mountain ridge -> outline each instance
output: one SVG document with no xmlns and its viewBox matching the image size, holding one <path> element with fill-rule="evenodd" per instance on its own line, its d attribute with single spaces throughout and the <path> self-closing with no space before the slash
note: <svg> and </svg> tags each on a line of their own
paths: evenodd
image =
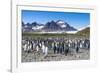
<svg viewBox="0 0 100 73">
<path fill-rule="evenodd" d="M 34 22 L 30 24 L 31 23 L 24 24 L 24 22 L 22 22 L 22 31 L 25 32 L 42 32 L 40 31 L 44 32 L 42 31 L 47 32 L 54 32 L 59 31 L 63 32 L 70 31 L 77 31 L 77 29 L 73 27 L 66 22 L 62 20 L 53 21 L 53 20 L 49 22 L 48 22 L 45 24 L 40 24 L 36 22 Z"/>
</svg>

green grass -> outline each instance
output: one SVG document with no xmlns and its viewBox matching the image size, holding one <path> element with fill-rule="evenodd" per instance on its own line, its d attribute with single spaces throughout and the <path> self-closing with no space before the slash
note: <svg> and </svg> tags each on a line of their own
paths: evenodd
<svg viewBox="0 0 100 73">
<path fill-rule="evenodd" d="M 77 33 L 75 34 L 80 35 L 81 35 L 89 37 L 90 35 L 90 28 L 89 27 L 85 29 L 80 31 Z"/>
<path fill-rule="evenodd" d="M 50 37 L 55 38 L 63 38 L 68 37 L 69 38 L 73 38 L 77 37 L 78 38 L 84 37 L 88 37 L 90 36 L 79 34 L 71 34 L 63 33 L 59 34 L 55 33 L 56 34 L 50 33 L 42 33 L 44 34 L 40 33 L 31 33 L 33 32 L 29 33 L 24 32 L 23 34 L 22 32 L 22 36 L 25 37 L 40 38 L 46 38 Z"/>
</svg>

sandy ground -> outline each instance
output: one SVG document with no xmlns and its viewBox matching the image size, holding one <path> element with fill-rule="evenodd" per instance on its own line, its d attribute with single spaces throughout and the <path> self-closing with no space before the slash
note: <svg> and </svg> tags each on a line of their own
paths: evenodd
<svg viewBox="0 0 100 73">
<path fill-rule="evenodd" d="M 31 52 L 29 53 L 22 51 L 22 59 L 21 57 L 22 61 L 22 62 L 26 63 L 24 62 L 37 62 L 50 61 L 62 61 L 75 60 L 89 60 L 90 58 L 90 50 L 83 49 L 79 49 L 81 50 L 77 53 L 76 54 L 75 50 L 73 50 L 69 53 L 68 54 L 66 57 L 64 54 L 54 54 L 52 50 L 49 50 L 49 52 L 47 56 L 45 57 L 43 53 Z"/>
</svg>

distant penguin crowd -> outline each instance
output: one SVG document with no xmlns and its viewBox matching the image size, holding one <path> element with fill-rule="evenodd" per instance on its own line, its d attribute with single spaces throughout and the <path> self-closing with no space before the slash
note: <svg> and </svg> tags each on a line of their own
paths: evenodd
<svg viewBox="0 0 100 73">
<path fill-rule="evenodd" d="M 85 49 L 89 50 L 90 48 L 90 40 L 87 38 L 82 38 L 84 39 L 80 38 L 72 38 L 74 39 L 66 38 L 42 38 L 34 39 L 30 38 L 32 39 L 28 38 L 26 39 L 22 39 L 22 49 L 23 51 L 28 53 L 33 52 L 34 53 L 35 52 L 39 53 L 39 52 L 44 54 L 44 56 L 47 56 L 50 49 L 51 50 L 53 51 L 53 54 L 62 54 L 66 56 L 70 53 L 68 52 L 71 52 L 71 50 L 75 50 L 76 54 L 77 53 L 81 50 L 79 49 Z"/>
</svg>

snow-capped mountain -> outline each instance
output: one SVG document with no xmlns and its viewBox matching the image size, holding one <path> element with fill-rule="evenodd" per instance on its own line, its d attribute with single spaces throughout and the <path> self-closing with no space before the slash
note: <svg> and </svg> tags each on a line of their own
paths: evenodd
<svg viewBox="0 0 100 73">
<path fill-rule="evenodd" d="M 61 26 L 60 28 L 59 25 L 57 25 L 55 21 L 50 21 L 52 22 L 48 22 L 43 26 L 45 27 L 41 30 L 48 32 L 54 31 L 52 32 L 56 31 L 61 30 Z"/>
<path fill-rule="evenodd" d="M 77 32 L 77 34 L 82 35 L 90 36 L 90 27 L 85 27 L 85 28 Z"/>
<path fill-rule="evenodd" d="M 84 27 L 78 29 L 78 31 L 84 30 L 84 29 L 89 27 L 90 29 L 90 25 L 88 25 Z"/>
<path fill-rule="evenodd" d="M 40 24 L 36 22 L 31 23 L 30 25 L 30 23 L 24 24 L 22 21 L 22 31 L 25 32 L 33 32 L 41 30 L 44 26 L 43 24 Z"/>
<path fill-rule="evenodd" d="M 76 29 L 70 25 L 66 22 L 63 21 L 63 20 L 59 20 L 56 22 L 63 30 L 70 31 L 76 31 L 78 29 Z"/>
<path fill-rule="evenodd" d="M 52 31 L 64 31 L 62 32 L 71 31 L 76 31 L 78 29 L 75 29 L 75 28 L 71 26 L 67 23 L 61 20 L 57 20 L 59 21 L 54 22 L 56 21 L 47 22 L 43 29 L 43 30 L 51 32 Z"/>
<path fill-rule="evenodd" d="M 68 32 L 72 31 L 70 32 L 74 31 L 73 32 L 78 30 L 76 29 L 70 25 L 66 22 L 62 20 L 55 21 L 51 20 L 53 21 L 48 22 L 45 24 L 40 24 L 36 22 L 34 22 L 30 24 L 29 23 L 25 24 L 22 22 L 22 28 L 23 32 L 27 32 L 25 31 L 30 32 L 30 31 L 33 32 L 59 32 L 57 31 L 62 32 Z"/>
<path fill-rule="evenodd" d="M 34 30 L 40 30 L 45 26 L 41 25 L 39 25 L 31 28 Z"/>
<path fill-rule="evenodd" d="M 60 20 L 59 20 L 56 22 L 58 26 L 59 25 L 61 28 L 65 28 L 67 26 L 64 21 Z"/>
</svg>

